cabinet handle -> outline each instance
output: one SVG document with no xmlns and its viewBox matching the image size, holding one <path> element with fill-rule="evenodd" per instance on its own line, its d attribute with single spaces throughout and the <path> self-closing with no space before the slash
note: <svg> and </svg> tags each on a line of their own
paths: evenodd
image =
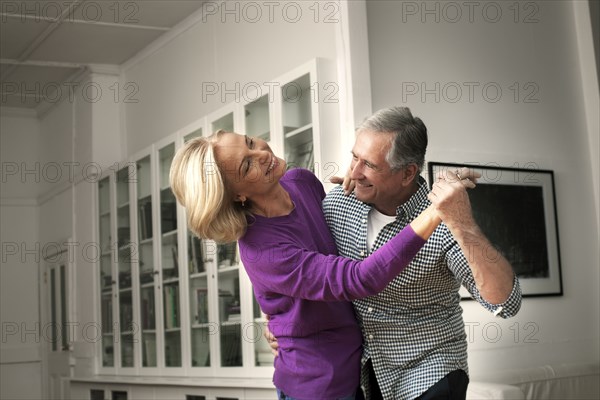
<svg viewBox="0 0 600 400">
<path fill-rule="evenodd" d="M 159 273 L 158 269 L 157 271 L 156 269 L 153 273 L 153 275 L 158 275 Z"/>
</svg>

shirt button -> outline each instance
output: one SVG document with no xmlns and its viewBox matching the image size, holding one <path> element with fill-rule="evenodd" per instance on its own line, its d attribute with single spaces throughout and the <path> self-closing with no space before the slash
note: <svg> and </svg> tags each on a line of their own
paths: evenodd
<svg viewBox="0 0 600 400">
<path fill-rule="evenodd" d="M 366 223 L 366 219 L 364 217 L 361 222 L 364 223 Z"/>
<path fill-rule="evenodd" d="M 360 256 L 364 257 L 365 254 L 364 251 L 361 251 L 360 254 Z"/>
<path fill-rule="evenodd" d="M 373 308 L 372 307 L 368 307 L 368 312 L 372 312 L 373 310 Z"/>
<path fill-rule="evenodd" d="M 371 340 L 375 337 L 371 334 L 369 334 L 368 338 Z"/>
</svg>

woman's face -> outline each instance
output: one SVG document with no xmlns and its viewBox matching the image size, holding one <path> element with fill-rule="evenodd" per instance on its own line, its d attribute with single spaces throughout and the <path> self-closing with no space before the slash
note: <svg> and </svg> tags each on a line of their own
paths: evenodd
<svg viewBox="0 0 600 400">
<path fill-rule="evenodd" d="M 275 156 L 269 146 L 264 140 L 234 133 L 222 133 L 214 147 L 215 158 L 227 185 L 235 196 L 234 201 L 240 201 L 250 199 L 259 194 L 267 193 L 269 189 L 276 185 L 287 169 L 285 161 Z"/>
</svg>

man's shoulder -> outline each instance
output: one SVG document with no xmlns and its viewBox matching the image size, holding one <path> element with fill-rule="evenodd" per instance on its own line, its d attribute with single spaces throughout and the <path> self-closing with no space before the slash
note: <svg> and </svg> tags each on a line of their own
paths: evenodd
<svg viewBox="0 0 600 400">
<path fill-rule="evenodd" d="M 323 202 L 323 208 L 326 210 L 331 210 L 358 209 L 364 207 L 365 204 L 358 200 L 353 193 L 349 195 L 346 195 L 341 185 L 335 187 L 327 193 Z"/>
</svg>

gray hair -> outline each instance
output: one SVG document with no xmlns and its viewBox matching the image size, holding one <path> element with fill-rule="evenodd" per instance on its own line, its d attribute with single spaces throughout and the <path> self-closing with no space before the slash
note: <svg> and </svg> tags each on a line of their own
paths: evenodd
<svg viewBox="0 0 600 400">
<path fill-rule="evenodd" d="M 386 156 L 386 160 L 390 166 L 392 171 L 396 171 L 410 164 L 416 164 L 418 168 L 418 173 L 420 174 L 424 164 L 426 148 L 428 143 L 427 128 L 421 119 L 413 116 L 409 108 L 405 107 L 393 107 L 380 110 L 368 118 L 357 128 L 357 132 L 366 131 L 377 133 L 385 133 L 392 134 L 390 150 Z"/>
</svg>

